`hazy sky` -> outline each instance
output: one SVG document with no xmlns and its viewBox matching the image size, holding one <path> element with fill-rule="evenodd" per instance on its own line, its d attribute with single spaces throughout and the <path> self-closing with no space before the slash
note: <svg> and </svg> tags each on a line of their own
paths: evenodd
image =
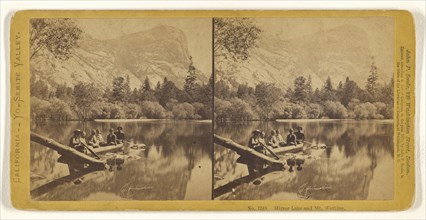
<svg viewBox="0 0 426 220">
<path fill-rule="evenodd" d="M 371 50 L 373 56 L 375 56 L 376 64 L 378 65 L 379 71 L 384 71 L 391 76 L 393 72 L 394 36 L 394 21 L 393 17 L 371 17 L 339 18 L 333 17 L 335 18 L 257 18 L 256 23 L 261 27 L 265 35 L 271 35 L 278 36 L 283 39 L 288 39 L 300 37 L 304 35 L 310 35 L 320 31 L 324 31 L 339 27 L 340 26 L 355 26 L 365 31 L 368 42 L 365 42 L 367 47 Z"/>
<path fill-rule="evenodd" d="M 108 39 L 112 39 L 120 36 L 150 29 L 159 25 L 166 25 L 178 28 L 183 31 L 186 36 L 189 51 L 193 58 L 194 64 L 196 67 L 205 73 L 210 73 L 212 68 L 211 67 L 212 54 L 211 50 L 212 44 L 212 20 L 209 18 L 142 18 L 140 19 L 75 19 L 76 23 L 82 28 L 84 32 L 96 39 L 104 40 Z"/>
</svg>

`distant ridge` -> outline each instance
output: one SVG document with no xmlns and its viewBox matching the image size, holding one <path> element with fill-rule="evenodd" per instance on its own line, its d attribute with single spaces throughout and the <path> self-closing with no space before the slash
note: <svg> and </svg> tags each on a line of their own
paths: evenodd
<svg viewBox="0 0 426 220">
<path fill-rule="evenodd" d="M 170 26 L 162 25 L 148 30 L 125 35 L 109 40 L 98 40 L 93 38 L 88 35 L 83 35 L 78 48 L 75 49 L 71 58 L 67 61 L 63 61 L 56 59 L 48 53 L 43 53 L 31 60 L 31 74 L 38 79 L 46 80 L 50 85 L 65 84 L 71 87 L 79 82 L 92 82 L 101 88 L 110 87 L 114 77 L 121 76 L 129 76 L 132 88 L 139 87 L 147 75 L 154 87 L 158 81 L 163 81 L 164 77 L 174 82 L 178 87 L 182 87 L 186 76 L 189 63 L 190 52 L 188 50 L 187 40 L 185 34 L 179 29 Z M 209 75 L 197 70 L 198 78 L 204 82 L 208 81 Z"/>
</svg>

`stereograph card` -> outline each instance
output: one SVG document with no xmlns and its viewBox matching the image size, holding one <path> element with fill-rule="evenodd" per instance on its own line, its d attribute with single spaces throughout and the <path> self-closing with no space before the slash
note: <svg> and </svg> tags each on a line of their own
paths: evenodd
<svg viewBox="0 0 426 220">
<path fill-rule="evenodd" d="M 10 174 L 12 203 L 18 209 L 55 210 L 210 210 L 299 211 L 403 210 L 410 208 L 414 198 L 415 58 L 415 31 L 410 12 L 394 10 L 316 11 L 71 11 L 18 11 L 13 15 L 10 32 L 11 132 Z"/>
</svg>

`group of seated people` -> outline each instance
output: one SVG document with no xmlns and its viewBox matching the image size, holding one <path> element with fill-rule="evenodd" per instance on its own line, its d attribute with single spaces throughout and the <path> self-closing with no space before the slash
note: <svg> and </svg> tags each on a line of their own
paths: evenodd
<svg viewBox="0 0 426 220">
<path fill-rule="evenodd" d="M 303 128 L 299 126 L 296 132 L 293 132 L 293 129 L 289 128 L 289 133 L 287 136 L 285 141 L 281 134 L 279 129 L 273 130 L 271 130 L 270 134 L 267 138 L 266 133 L 263 131 L 258 130 L 254 130 L 248 144 L 249 147 L 252 148 L 269 146 L 273 148 L 283 147 L 288 146 L 292 146 L 298 144 L 303 143 L 305 136 L 303 132 Z"/>
<path fill-rule="evenodd" d="M 81 152 L 85 152 L 87 146 L 90 146 L 94 148 L 102 147 L 103 146 L 116 145 L 124 142 L 125 138 L 125 134 L 123 132 L 123 128 L 120 126 L 118 126 L 116 131 L 112 128 L 109 129 L 109 133 L 107 136 L 106 141 L 104 141 L 103 137 L 99 129 L 94 129 L 91 131 L 91 135 L 87 138 L 86 137 L 86 132 L 79 129 L 75 129 L 74 134 L 70 139 L 69 146 Z"/>
</svg>

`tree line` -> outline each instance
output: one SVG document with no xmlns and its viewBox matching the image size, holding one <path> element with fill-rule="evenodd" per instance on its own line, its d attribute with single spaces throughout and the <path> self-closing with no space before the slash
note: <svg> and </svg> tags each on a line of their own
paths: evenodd
<svg viewBox="0 0 426 220">
<path fill-rule="evenodd" d="M 147 76 L 140 87 L 132 90 L 129 84 L 129 76 L 123 76 L 115 77 L 108 88 L 103 90 L 91 83 L 80 82 L 73 87 L 69 87 L 64 84 L 60 84 L 55 86 L 50 86 L 43 80 L 35 80 L 35 77 L 31 77 L 31 118 L 37 120 L 53 119 L 54 120 L 81 120 L 104 119 L 135 119 L 139 118 L 162 119 L 177 119 L 181 120 L 200 119 L 211 119 L 212 113 L 212 91 L 213 81 L 212 76 L 208 83 L 200 83 L 197 78 L 196 70 L 190 57 L 190 62 L 187 76 L 185 80 L 183 89 L 178 88 L 175 83 L 169 80 L 165 77 L 163 81 L 157 83 L 154 88 L 150 80 Z"/>
<path fill-rule="evenodd" d="M 393 119 L 393 76 L 388 83 L 380 84 L 376 65 L 372 61 L 370 72 L 364 89 L 358 86 L 356 82 L 347 77 L 343 83 L 341 80 L 335 88 L 329 76 L 322 87 L 313 89 L 312 84 L 311 77 L 297 76 L 293 82 L 293 86 L 285 90 L 281 89 L 273 83 L 260 82 L 253 87 L 243 84 L 231 85 L 222 79 L 215 82 L 214 113 L 215 120 L 220 122 L 229 121 L 265 120 L 286 119 L 318 119 L 322 118 L 337 119 Z"/>
</svg>

